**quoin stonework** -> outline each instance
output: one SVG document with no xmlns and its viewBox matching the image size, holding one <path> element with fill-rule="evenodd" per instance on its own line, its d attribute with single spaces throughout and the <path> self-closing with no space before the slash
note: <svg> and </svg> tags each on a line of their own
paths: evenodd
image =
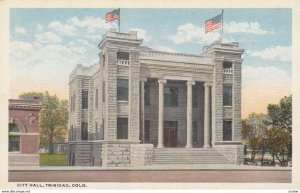
<svg viewBox="0 0 300 193">
<path fill-rule="evenodd" d="M 238 42 L 224 43 L 217 41 L 208 46 L 203 47 L 201 54 L 191 54 L 156 51 L 150 48 L 141 46 L 143 40 L 137 38 L 137 32 L 119 33 L 114 30 L 110 30 L 103 36 L 99 46 L 99 62 L 93 66 L 87 67 L 78 64 L 69 76 L 69 118 L 68 141 L 68 165 L 75 166 L 130 167 L 169 164 L 243 164 L 243 146 L 241 140 L 241 69 L 243 49 L 239 49 Z"/>
</svg>

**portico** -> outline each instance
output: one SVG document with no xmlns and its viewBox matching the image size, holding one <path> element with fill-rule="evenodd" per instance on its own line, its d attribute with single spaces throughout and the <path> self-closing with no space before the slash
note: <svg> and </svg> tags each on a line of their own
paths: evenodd
<svg viewBox="0 0 300 193">
<path fill-rule="evenodd" d="M 193 79 L 189 77 L 164 76 L 164 78 L 143 78 L 141 81 L 141 120 L 142 143 L 152 143 L 156 145 L 156 148 L 177 147 L 194 148 L 194 144 L 198 148 L 207 148 L 211 147 L 211 108 L 211 92 L 212 84 L 208 82 L 193 81 Z M 153 118 L 154 114 L 152 112 L 152 118 L 146 115 L 146 119 L 153 119 L 154 123 L 157 119 L 157 128 L 151 127 L 151 131 L 145 131 L 145 114 L 151 109 L 152 110 L 157 106 L 157 118 Z M 170 88 L 174 90 L 173 105 L 168 105 L 170 98 L 165 98 L 168 92 L 164 89 L 170 89 Z M 145 104 L 145 95 L 147 99 L 151 94 L 150 98 L 158 98 L 154 104 L 150 103 Z M 150 142 L 145 140 L 145 135 L 155 135 L 156 131 L 157 129 L 157 139 L 147 136 L 146 138 L 151 138 Z M 155 96 L 155 90 L 157 90 L 157 96 Z M 152 120 L 146 120 L 147 124 Z M 149 89 L 154 92 L 149 93 Z M 145 90 L 145 84 L 147 88 Z"/>
</svg>

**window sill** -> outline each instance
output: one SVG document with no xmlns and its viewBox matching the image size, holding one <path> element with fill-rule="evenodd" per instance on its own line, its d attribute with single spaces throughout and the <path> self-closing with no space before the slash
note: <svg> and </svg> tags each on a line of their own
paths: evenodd
<svg viewBox="0 0 300 193">
<path fill-rule="evenodd" d="M 222 106 L 225 108 L 232 108 L 232 106 Z"/>
<path fill-rule="evenodd" d="M 125 100 L 117 100 L 118 103 L 122 103 L 127 104 L 129 102 Z"/>
<path fill-rule="evenodd" d="M 20 151 L 10 151 L 7 153 L 12 154 L 20 154 Z"/>
</svg>

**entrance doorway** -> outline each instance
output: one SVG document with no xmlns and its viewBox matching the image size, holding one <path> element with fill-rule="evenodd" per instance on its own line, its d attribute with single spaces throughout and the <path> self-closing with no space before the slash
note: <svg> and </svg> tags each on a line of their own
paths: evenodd
<svg viewBox="0 0 300 193">
<path fill-rule="evenodd" d="M 164 121 L 164 146 L 167 147 L 177 147 L 177 121 Z"/>
<path fill-rule="evenodd" d="M 176 147 L 177 145 L 177 128 L 164 128 L 164 147 Z"/>
</svg>

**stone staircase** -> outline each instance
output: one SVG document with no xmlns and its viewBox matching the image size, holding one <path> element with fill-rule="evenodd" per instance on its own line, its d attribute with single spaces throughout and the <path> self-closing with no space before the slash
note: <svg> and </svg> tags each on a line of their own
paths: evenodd
<svg viewBox="0 0 300 193">
<path fill-rule="evenodd" d="M 206 149 L 198 148 L 193 148 L 189 149 L 183 148 L 155 148 L 154 151 L 154 156 L 153 163 L 154 165 L 171 164 L 233 164 L 227 160 L 224 156 L 215 150 L 210 148 Z"/>
</svg>

